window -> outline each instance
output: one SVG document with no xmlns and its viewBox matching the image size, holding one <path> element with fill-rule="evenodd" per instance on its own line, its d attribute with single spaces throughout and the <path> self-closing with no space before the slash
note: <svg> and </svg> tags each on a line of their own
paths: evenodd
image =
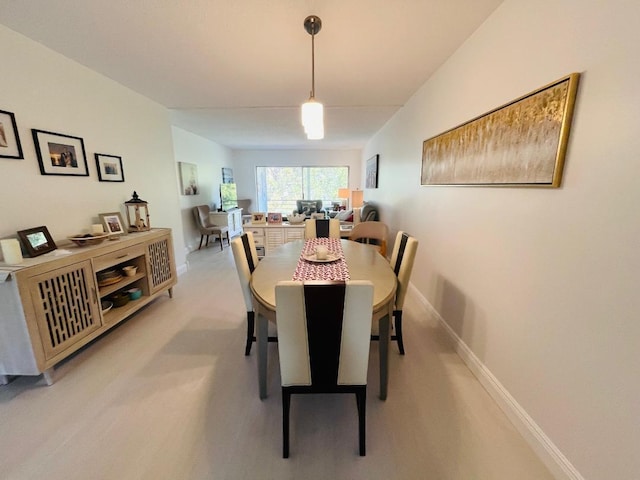
<svg viewBox="0 0 640 480">
<path fill-rule="evenodd" d="M 338 201 L 338 189 L 348 187 L 349 167 L 257 167 L 256 171 L 257 185 L 257 196 L 258 210 L 268 212 L 278 212 L 288 216 L 296 207 L 296 200 L 302 199 L 313 200 L 322 200 L 324 209 L 330 209 L 332 202 Z"/>
</svg>

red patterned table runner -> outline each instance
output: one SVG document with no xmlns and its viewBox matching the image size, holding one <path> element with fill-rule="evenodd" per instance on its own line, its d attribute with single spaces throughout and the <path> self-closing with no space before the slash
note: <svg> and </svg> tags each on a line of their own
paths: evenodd
<svg viewBox="0 0 640 480">
<path fill-rule="evenodd" d="M 342 248 L 340 239 L 328 238 L 315 238 L 306 240 L 304 245 L 295 271 L 292 280 L 296 281 L 313 280 L 332 280 L 345 281 L 350 279 L 349 273 Z M 305 260 L 303 256 L 314 254 L 318 245 L 323 245 L 327 246 L 329 254 L 334 254 L 341 258 L 335 261 L 324 263 L 318 263 Z"/>
</svg>

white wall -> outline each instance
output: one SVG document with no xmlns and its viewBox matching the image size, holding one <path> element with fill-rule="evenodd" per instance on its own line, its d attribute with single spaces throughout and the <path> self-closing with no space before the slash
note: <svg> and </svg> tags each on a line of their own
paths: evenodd
<svg viewBox="0 0 640 480">
<path fill-rule="evenodd" d="M 87 231 L 90 225 L 99 221 L 98 213 L 120 211 L 127 222 L 123 203 L 130 198 L 134 189 L 149 205 L 151 226 L 172 228 L 178 266 L 185 262 L 181 223 L 172 139 L 168 113 L 165 108 L 78 64 L 0 25 L 0 42 L 3 52 L 0 80 L 0 109 L 15 113 L 25 158 L 21 160 L 0 159 L 0 237 L 15 236 L 16 231 L 45 224 L 56 241 L 63 240 L 68 236 Z M 87 157 L 89 177 L 41 176 L 31 132 L 31 128 L 59 133 L 83 138 Z M 94 156 L 95 152 L 122 156 L 125 183 L 99 182 Z"/>
<path fill-rule="evenodd" d="M 640 163 L 640 88 L 640 1 L 507 0 L 367 145 L 362 159 L 380 153 L 380 189 L 366 191 L 382 205 L 382 215 L 394 229 L 405 229 L 419 238 L 420 246 L 412 280 L 421 295 L 432 305 L 480 363 L 498 382 L 542 431 L 539 439 L 551 439 L 548 447 L 565 470 L 555 469 L 559 478 L 630 480 L 640 478 L 640 363 L 637 356 L 640 333 L 640 223 L 638 219 Z M 422 141 L 573 72 L 582 72 L 562 188 L 420 187 Z"/>
<path fill-rule="evenodd" d="M 177 162 L 184 162 L 196 164 L 198 169 L 198 179 L 199 193 L 195 195 L 180 195 L 180 210 L 182 219 L 185 250 L 187 253 L 198 248 L 200 240 L 200 234 L 196 227 L 192 211 L 194 206 L 207 204 L 212 209 L 220 207 L 220 192 L 219 188 L 222 181 L 222 167 L 232 167 L 231 150 L 225 147 L 179 128 L 172 127 L 177 180 L 179 182 L 180 176 Z"/>
<path fill-rule="evenodd" d="M 252 203 L 250 208 L 256 209 L 256 166 L 313 166 L 317 165 L 328 166 L 349 166 L 349 188 L 354 189 L 358 188 L 362 189 L 361 176 L 361 150 L 233 150 L 234 178 L 237 184 L 239 199 L 251 199 Z"/>
</svg>

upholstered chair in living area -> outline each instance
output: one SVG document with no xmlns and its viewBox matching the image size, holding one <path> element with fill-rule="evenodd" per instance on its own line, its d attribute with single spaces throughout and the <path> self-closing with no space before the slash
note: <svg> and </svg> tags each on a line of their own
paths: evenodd
<svg viewBox="0 0 640 480">
<path fill-rule="evenodd" d="M 333 393 L 355 393 L 359 420 L 359 452 L 362 457 L 366 454 L 366 392 L 372 310 L 373 306 L 373 284 L 368 281 L 324 282 L 312 282 L 308 284 L 292 281 L 283 281 L 276 284 L 276 313 L 279 336 L 279 358 L 281 374 L 283 419 L 283 458 L 289 458 L 289 434 L 290 402 L 292 394 Z"/>
<path fill-rule="evenodd" d="M 309 219 L 305 221 L 305 239 L 316 238 L 340 238 L 340 221 L 336 219 Z"/>
<path fill-rule="evenodd" d="M 217 226 L 210 223 L 209 217 L 210 209 L 208 205 L 200 205 L 192 208 L 195 221 L 201 236 L 200 242 L 198 250 L 201 248 L 203 240 L 206 235 L 206 241 L 205 246 L 207 246 L 209 242 L 209 236 L 214 235 L 219 236 L 222 251 L 224 248 L 223 239 L 226 235 L 227 242 L 230 243 L 229 230 L 227 226 Z"/>
<path fill-rule="evenodd" d="M 309 219 L 312 213 L 325 213 L 322 200 L 296 200 L 296 209 L 298 213 L 303 215 Z"/>
<path fill-rule="evenodd" d="M 419 241 L 401 230 L 396 235 L 394 246 L 390 260 L 390 264 L 396 274 L 398 281 L 393 314 L 395 334 L 391 338 L 397 342 L 400 353 L 404 356 L 405 352 L 403 341 L 402 326 L 402 311 L 405 298 L 407 293 Z"/>
<path fill-rule="evenodd" d="M 255 332 L 255 314 L 251 289 L 250 284 L 252 274 L 258 264 L 258 257 L 252 232 L 244 232 L 242 235 L 231 241 L 231 245 L 234 258 L 247 311 L 247 330 L 245 350 L 245 355 L 249 355 L 252 347 L 252 343 L 256 341 Z M 277 337 L 269 337 L 268 340 L 273 342 L 277 341 Z"/>
<path fill-rule="evenodd" d="M 362 243 L 371 243 L 378 246 L 379 251 L 382 256 L 386 257 L 387 242 L 388 236 L 388 228 L 386 224 L 376 221 L 367 221 L 356 224 L 351 231 L 348 239 Z"/>
</svg>

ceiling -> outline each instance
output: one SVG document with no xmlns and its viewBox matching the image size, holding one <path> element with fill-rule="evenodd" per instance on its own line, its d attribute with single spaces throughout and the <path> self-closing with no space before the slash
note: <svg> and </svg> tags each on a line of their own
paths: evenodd
<svg viewBox="0 0 640 480">
<path fill-rule="evenodd" d="M 172 124 L 234 149 L 359 149 L 371 138 L 461 44 L 484 22 L 503 0 L 108 0 L 62 0 L 32 1 L 0 0 L 0 23 L 171 109 Z M 323 28 L 315 37 L 315 98 L 325 105 L 325 139 L 307 141 L 300 123 L 300 105 L 308 98 L 311 87 L 311 38 L 302 25 L 307 15 L 319 15 Z"/>
</svg>

